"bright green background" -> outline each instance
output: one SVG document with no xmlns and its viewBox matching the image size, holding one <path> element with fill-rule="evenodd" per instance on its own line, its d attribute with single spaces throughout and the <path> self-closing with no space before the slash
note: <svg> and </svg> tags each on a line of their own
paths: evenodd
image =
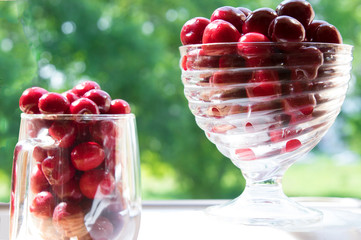
<svg viewBox="0 0 361 240">
<path fill-rule="evenodd" d="M 0 2 L 0 177 L 0 201 L 8 201 L 13 150 L 17 140 L 19 121 L 18 99 L 24 89 L 36 85 L 60 92 L 75 85 L 79 80 L 88 79 L 95 80 L 114 98 L 128 99 L 137 118 L 142 169 L 143 199 L 180 198 L 234 198 L 243 190 L 244 182 L 239 170 L 212 145 L 197 126 L 187 106 L 180 78 L 179 59 L 179 33 L 182 26 L 188 19 L 198 16 L 209 17 L 214 9 L 223 5 L 244 6 L 253 10 L 260 7 L 276 7 L 279 1 L 259 0 L 248 1 L 182 0 L 117 0 L 31 0 L 29 5 L 24 2 L 18 5 L 14 2 Z M 355 46 L 352 79 L 349 93 L 342 112 L 334 126 L 318 147 L 307 158 L 294 165 L 286 174 L 284 184 L 286 193 L 292 196 L 326 196 L 361 197 L 361 137 L 361 100 L 360 96 L 361 64 L 361 4 L 359 0 L 312 0 L 317 19 L 324 19 L 337 26 L 344 38 L 344 42 Z M 59 79 L 64 81 L 59 86 Z"/>
</svg>

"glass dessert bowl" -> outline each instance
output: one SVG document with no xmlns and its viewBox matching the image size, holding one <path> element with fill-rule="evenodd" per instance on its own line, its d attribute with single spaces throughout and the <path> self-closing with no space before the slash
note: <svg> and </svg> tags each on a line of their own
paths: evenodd
<svg viewBox="0 0 361 240">
<path fill-rule="evenodd" d="M 194 115 L 198 126 L 205 132 L 208 139 L 215 144 L 220 152 L 229 158 L 241 171 L 246 180 L 246 188 L 239 197 L 225 204 L 208 208 L 205 212 L 219 217 L 249 225 L 296 226 L 313 223 L 322 219 L 322 212 L 315 209 L 307 208 L 288 198 L 282 191 L 282 178 L 285 172 L 296 160 L 305 155 L 320 141 L 334 121 L 339 113 L 347 91 L 350 75 L 352 56 L 352 46 L 343 44 L 309 43 L 240 42 L 238 43 L 222 43 L 189 45 L 180 47 L 182 76 L 185 95 L 189 103 L 189 108 Z"/>
</svg>

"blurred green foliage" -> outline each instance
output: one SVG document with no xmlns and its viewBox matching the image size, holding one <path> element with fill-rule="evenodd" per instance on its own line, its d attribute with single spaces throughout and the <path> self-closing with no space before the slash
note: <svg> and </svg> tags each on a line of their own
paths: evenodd
<svg viewBox="0 0 361 240">
<path fill-rule="evenodd" d="M 260 7 L 268 7 L 275 8 L 279 2 L 262 0 L 229 2 L 224 0 L 193 1 L 159 0 L 148 1 L 142 0 L 51 0 L 19 0 L 15 2 L 0 2 L 0 150 L 2 157 L 0 168 L 5 175 L 10 176 L 13 150 L 17 140 L 20 110 L 18 108 L 18 100 L 23 90 L 35 85 L 59 92 L 72 87 L 79 81 L 88 79 L 97 81 L 113 98 L 123 98 L 130 102 L 133 111 L 137 117 L 138 131 L 142 166 L 144 170 L 143 185 L 150 189 L 165 188 L 154 179 L 171 175 L 177 190 L 175 197 L 204 198 L 232 198 L 240 193 L 244 182 L 239 170 L 212 145 L 197 126 L 187 106 L 180 77 L 179 60 L 179 33 L 182 26 L 188 19 L 198 16 L 209 17 L 214 9 L 223 5 L 244 6 L 253 10 Z M 338 27 L 343 36 L 345 42 L 355 46 L 354 55 L 353 81 L 349 98 L 355 102 L 359 101 L 361 69 L 361 3 L 357 0 L 310 0 L 316 12 L 316 18 L 326 20 Z M 350 148 L 360 154 L 361 110 L 358 103 L 356 106 L 340 117 L 342 121 L 341 137 L 349 141 Z M 151 197 L 157 197 L 157 193 L 151 193 Z"/>
</svg>

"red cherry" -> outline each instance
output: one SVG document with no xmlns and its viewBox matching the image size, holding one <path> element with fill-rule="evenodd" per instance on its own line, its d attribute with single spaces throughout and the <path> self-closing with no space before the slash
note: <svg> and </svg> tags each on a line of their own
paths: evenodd
<svg viewBox="0 0 361 240">
<path fill-rule="evenodd" d="M 250 82 L 254 83 L 251 86 L 247 87 L 247 92 L 249 97 L 260 97 L 271 96 L 275 96 L 281 93 L 281 89 L 278 80 L 279 80 L 278 75 L 276 71 L 268 70 L 257 70 L 259 71 L 255 71 L 254 77 Z"/>
<path fill-rule="evenodd" d="M 287 98 L 283 101 L 285 112 L 291 114 L 289 115 L 293 115 L 297 113 L 297 111 L 301 112 L 303 115 L 307 116 L 311 114 L 312 114 L 313 110 L 316 105 L 316 101 L 314 96 L 313 94 L 303 95 L 298 94 L 298 95 Z"/>
<path fill-rule="evenodd" d="M 237 29 L 230 23 L 226 21 L 222 20 L 214 20 L 205 28 L 202 41 L 203 44 L 214 43 L 222 43 L 237 42 L 241 36 Z M 236 46 L 227 46 L 220 44 L 215 45 L 203 45 L 202 48 L 207 55 L 221 55 L 228 54 L 236 52 Z"/>
<path fill-rule="evenodd" d="M 36 146 L 35 146 L 33 150 L 33 158 L 37 163 L 41 163 L 46 157 L 47 159 L 48 153 L 48 149 L 42 148 L 44 147 Z"/>
<path fill-rule="evenodd" d="M 211 22 L 216 21 L 214 20 L 220 19 L 228 22 L 232 24 L 238 31 L 240 34 L 242 31 L 242 26 L 246 18 L 246 15 L 240 9 L 229 6 L 222 6 L 224 7 L 217 8 L 212 14 L 211 19 L 210 17 Z"/>
<path fill-rule="evenodd" d="M 25 90 L 22 94 L 19 101 L 19 106 L 22 112 L 29 114 L 39 114 L 40 112 L 39 108 L 38 107 L 38 102 L 41 97 L 45 94 L 49 92 L 48 91 L 42 88 L 38 87 L 33 87 Z"/>
<path fill-rule="evenodd" d="M 236 149 L 235 153 L 241 160 L 246 161 L 251 161 L 256 159 L 255 153 L 249 148 L 244 148 L 246 149 Z"/>
<path fill-rule="evenodd" d="M 313 38 L 313 41 L 316 42 L 331 43 L 342 44 L 342 37 L 340 33 L 336 27 L 330 24 L 322 24 L 316 28 L 316 31 Z"/>
<path fill-rule="evenodd" d="M 84 214 L 82 209 L 78 203 L 66 202 L 60 202 L 55 208 L 53 214 L 52 221 L 53 225 L 56 229 L 62 236 L 66 235 L 67 236 L 84 236 L 84 234 L 87 234 L 86 229 L 84 225 Z"/>
<path fill-rule="evenodd" d="M 212 43 L 233 42 L 237 42 L 240 37 L 240 34 L 236 28 L 230 23 L 226 21 L 222 20 L 215 20 L 208 24 L 204 31 L 202 42 L 203 44 Z"/>
<path fill-rule="evenodd" d="M 220 60 L 218 56 L 212 56 L 206 55 L 206 54 L 203 49 L 195 49 L 189 52 L 188 52 L 186 61 L 186 68 L 189 70 L 193 70 L 209 68 L 218 68 L 219 66 L 219 60 Z"/>
<path fill-rule="evenodd" d="M 100 114 L 100 112 L 98 106 L 93 101 L 87 98 L 79 98 L 79 99 L 70 104 L 70 108 L 69 109 L 71 114 Z"/>
<path fill-rule="evenodd" d="M 41 169 L 41 165 L 37 164 L 33 167 L 30 178 L 30 188 L 33 193 L 38 193 L 47 190 L 49 186 L 50 186 Z"/>
<path fill-rule="evenodd" d="M 46 114 L 62 114 L 66 112 L 69 107 L 69 102 L 66 97 L 58 93 L 56 93 L 51 92 L 43 95 L 39 100 L 38 106 L 41 113 Z"/>
<path fill-rule="evenodd" d="M 233 54 L 229 55 L 224 55 L 219 58 L 219 68 L 236 68 L 245 67 L 245 59 L 237 54 Z"/>
<path fill-rule="evenodd" d="M 71 218 L 71 217 L 80 213 L 82 213 L 82 209 L 77 205 L 71 203 L 65 202 L 61 202 L 54 208 L 53 217 L 53 222 L 57 224 L 58 223 L 61 221 Z"/>
<path fill-rule="evenodd" d="M 64 96 L 68 99 L 69 103 L 70 104 L 76 100 L 79 99 L 79 96 L 75 94 L 75 93 L 70 90 L 67 91 L 61 94 Z"/>
<path fill-rule="evenodd" d="M 95 169 L 88 171 L 84 172 L 80 179 L 79 185 L 81 191 L 83 195 L 90 199 L 94 199 L 98 194 L 104 195 L 108 195 L 114 191 L 115 187 L 115 182 L 114 178 L 111 174 L 107 173 L 103 170 L 99 169 Z"/>
<path fill-rule="evenodd" d="M 260 33 L 252 32 L 251 33 L 247 33 L 242 36 L 239 40 L 239 42 L 237 46 L 238 48 L 238 53 L 246 59 L 247 65 L 247 66 L 252 67 L 256 67 L 264 65 L 265 61 L 266 63 L 271 53 L 271 47 L 267 45 L 259 44 L 258 43 L 259 42 L 270 42 L 268 38 L 264 35 Z M 253 44 L 253 42 L 257 42 L 257 43 L 257 44 Z"/>
<path fill-rule="evenodd" d="M 325 21 L 321 20 L 313 20 L 309 25 L 307 29 L 306 30 L 306 35 L 307 41 L 308 41 L 312 42 L 316 31 L 317 27 L 323 24 L 329 24 Z"/>
<path fill-rule="evenodd" d="M 296 19 L 288 16 L 279 16 L 274 19 L 270 26 L 270 28 L 268 32 L 271 37 L 272 40 L 276 42 L 301 42 L 305 40 L 305 29 L 301 23 Z"/>
<path fill-rule="evenodd" d="M 277 6 L 276 11 L 279 16 L 284 15 L 290 16 L 296 19 L 306 28 L 307 28 L 314 18 L 315 14 L 313 9 L 311 5 L 308 1 L 302 0 L 286 0 L 282 2 Z"/>
<path fill-rule="evenodd" d="M 180 36 L 182 44 L 184 45 L 193 44 L 201 44 L 204 30 L 206 27 L 210 22 L 210 20 L 206 18 L 201 17 L 197 17 L 187 21 L 183 26 L 181 32 Z"/>
<path fill-rule="evenodd" d="M 245 15 L 247 17 L 253 12 L 249 9 L 244 7 L 237 7 L 237 9 L 241 10 Z M 240 32 L 242 32 L 241 30 Z"/>
<path fill-rule="evenodd" d="M 44 191 L 39 193 L 38 193 L 34 198 L 30 206 L 30 212 L 35 216 L 41 218 L 49 218 L 53 215 L 53 211 L 55 206 L 55 200 L 53 196 L 50 192 Z"/>
<path fill-rule="evenodd" d="M 215 86 L 220 85 L 226 84 L 230 84 L 247 83 L 252 77 L 252 72 L 248 71 L 218 71 L 214 73 L 210 79 L 210 84 Z"/>
<path fill-rule="evenodd" d="M 91 126 L 90 130 L 93 140 L 100 144 L 100 145 L 109 147 L 110 146 L 114 147 L 115 144 L 115 140 L 117 132 L 117 128 L 116 123 L 110 120 L 104 120 L 102 121 L 98 121 Z"/>
<path fill-rule="evenodd" d="M 57 185 L 52 187 L 52 188 L 54 192 L 57 196 L 58 197 L 63 200 L 76 201 L 76 202 L 81 200 L 83 196 L 80 190 L 79 186 L 79 182 L 73 179 L 62 185 Z"/>
<path fill-rule="evenodd" d="M 59 147 L 66 148 L 67 148 L 73 145 L 75 141 L 77 134 L 76 127 L 72 121 L 55 121 L 50 127 L 48 130 L 50 136 L 54 139 L 58 141 Z"/>
<path fill-rule="evenodd" d="M 115 99 L 111 101 L 111 105 L 109 110 L 108 113 L 109 114 L 127 114 L 131 113 L 131 109 L 127 101 L 120 99 Z"/>
<path fill-rule="evenodd" d="M 90 228 L 91 228 L 89 233 L 93 240 L 104 240 L 109 239 L 110 235 L 111 237 L 113 233 L 113 224 L 106 218 L 102 216 L 101 216 L 97 218 L 95 222 Z"/>
<path fill-rule="evenodd" d="M 277 17 L 277 13 L 272 9 L 268 8 L 259 8 L 251 13 L 247 18 L 244 23 L 242 29 L 244 34 L 251 32 L 255 32 L 260 33 L 266 36 L 267 36 L 269 26 L 273 19 Z"/>
<path fill-rule="evenodd" d="M 110 95 L 106 92 L 102 90 L 98 89 L 94 89 L 87 92 L 82 96 L 85 98 L 87 98 L 91 100 L 95 103 L 96 103 L 99 109 L 100 113 L 107 113 L 110 108 L 111 103 L 111 99 Z"/>
<path fill-rule="evenodd" d="M 98 144 L 94 142 L 85 142 L 80 144 L 73 148 L 71 152 L 71 160 L 75 168 L 82 171 L 87 171 L 97 167 L 103 162 L 105 157 L 105 153 L 102 147 Z"/>
<path fill-rule="evenodd" d="M 100 88 L 99 84 L 93 81 L 84 81 L 86 82 L 82 82 L 76 85 L 71 91 L 80 97 L 81 97 L 87 92 L 93 89 L 100 89 Z"/>
<path fill-rule="evenodd" d="M 285 151 L 288 152 L 290 152 L 294 151 L 303 145 L 301 143 L 298 139 L 292 139 L 288 141 L 287 142 L 285 147 Z"/>
<path fill-rule="evenodd" d="M 59 151 L 53 154 L 54 155 L 50 155 L 45 159 L 44 159 L 41 165 L 42 165 L 42 170 L 44 174 L 50 185 L 60 185 L 64 184 L 70 180 L 75 174 L 75 170 L 73 166 L 71 164 L 68 159 L 68 154 L 64 152 L 66 151 L 60 151 L 59 149 Z"/>
<path fill-rule="evenodd" d="M 180 63 L 182 70 L 187 71 L 187 55 L 183 55 L 185 56 L 182 56 L 181 63 Z"/>
<path fill-rule="evenodd" d="M 292 53 L 287 54 L 286 61 L 286 65 L 292 72 L 292 80 L 314 80 L 317 76 L 318 69 L 322 66 L 324 58 L 323 59 L 323 54 L 318 48 L 311 46 L 303 46 L 298 49 L 294 49 Z"/>
</svg>

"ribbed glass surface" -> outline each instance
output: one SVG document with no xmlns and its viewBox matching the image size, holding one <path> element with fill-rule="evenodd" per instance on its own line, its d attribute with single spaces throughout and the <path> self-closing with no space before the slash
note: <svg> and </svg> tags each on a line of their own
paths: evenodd
<svg viewBox="0 0 361 240">
<path fill-rule="evenodd" d="M 188 101 L 191 112 L 195 115 L 196 121 L 200 128 L 204 130 L 207 136 L 225 156 L 229 157 L 238 167 L 254 169 L 258 171 L 260 166 L 267 167 L 271 165 L 278 165 L 282 162 L 295 160 L 312 149 L 318 142 L 332 124 L 339 113 L 346 94 L 350 73 L 352 57 L 352 46 L 336 44 L 314 43 L 227 43 L 228 44 L 191 45 L 180 47 L 181 57 L 180 64 L 185 95 Z"/>
</svg>

